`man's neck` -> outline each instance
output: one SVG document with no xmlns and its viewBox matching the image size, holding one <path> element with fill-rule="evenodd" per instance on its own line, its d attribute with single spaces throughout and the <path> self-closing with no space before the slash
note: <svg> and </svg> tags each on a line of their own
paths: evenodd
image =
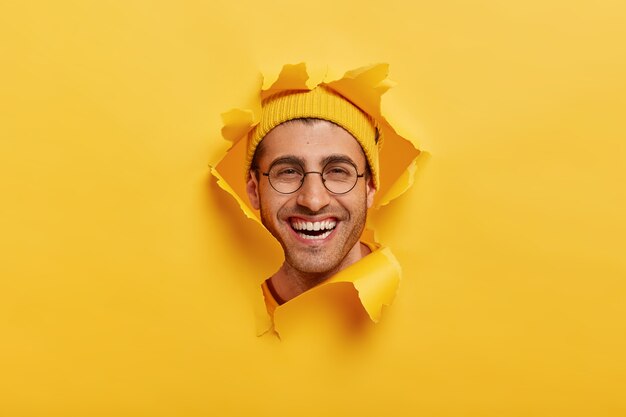
<svg viewBox="0 0 626 417">
<path fill-rule="evenodd" d="M 281 304 L 290 300 L 325 281 L 340 271 L 346 268 L 359 260 L 371 252 L 368 246 L 359 242 L 354 247 L 337 267 L 331 270 L 318 273 L 309 273 L 297 270 L 290 265 L 286 260 L 281 267 L 270 279 L 272 286 L 280 300 L 276 300 Z"/>
</svg>

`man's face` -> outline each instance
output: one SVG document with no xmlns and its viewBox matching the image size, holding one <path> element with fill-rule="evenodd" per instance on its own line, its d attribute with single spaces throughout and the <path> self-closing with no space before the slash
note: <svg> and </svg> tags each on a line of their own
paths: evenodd
<svg viewBox="0 0 626 417">
<path fill-rule="evenodd" d="M 300 160 L 305 171 L 323 172 L 324 160 L 332 156 L 352 161 L 360 174 L 366 171 L 366 158 L 358 142 L 344 129 L 328 121 L 316 120 L 312 123 L 293 121 L 282 124 L 273 129 L 262 141 L 262 150 L 257 158 L 258 178 L 253 174 L 248 177 L 247 190 L 252 206 L 260 210 L 262 222 L 283 247 L 286 262 L 296 270 L 307 273 L 335 273 L 342 268 L 342 262 L 349 252 L 359 250 L 359 239 L 364 227 L 368 208 L 372 206 L 375 190 L 371 176 L 359 177 L 354 188 L 346 194 L 333 194 L 325 188 L 320 175 L 314 174 L 306 175 L 301 188 L 292 194 L 281 194 L 272 188 L 267 176 L 263 176 L 275 161 L 285 158 Z M 310 222 L 314 231 L 302 230 Z"/>
</svg>

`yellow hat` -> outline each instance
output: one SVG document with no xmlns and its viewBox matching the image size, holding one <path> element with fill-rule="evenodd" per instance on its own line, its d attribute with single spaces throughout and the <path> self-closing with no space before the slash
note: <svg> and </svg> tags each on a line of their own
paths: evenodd
<svg viewBox="0 0 626 417">
<path fill-rule="evenodd" d="M 379 151 L 382 141 L 376 122 L 373 118 L 344 97 L 325 85 L 319 85 L 311 90 L 292 90 L 279 92 L 263 100 L 260 121 L 248 134 L 246 165 L 246 173 L 249 171 L 257 146 L 270 131 L 277 126 L 287 121 L 300 118 L 316 118 L 330 121 L 340 126 L 350 133 L 360 144 L 366 156 L 373 179 L 375 187 L 378 188 L 379 182 Z"/>
</svg>

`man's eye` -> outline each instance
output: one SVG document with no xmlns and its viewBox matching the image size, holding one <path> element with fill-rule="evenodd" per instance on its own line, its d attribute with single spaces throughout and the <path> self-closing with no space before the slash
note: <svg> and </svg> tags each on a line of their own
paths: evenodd
<svg viewBox="0 0 626 417">
<path fill-rule="evenodd" d="M 281 178 L 292 178 L 301 176 L 301 172 L 297 169 L 293 168 L 283 168 L 281 169 L 277 169 L 275 173 L 276 177 Z"/>
<path fill-rule="evenodd" d="M 328 169 L 326 172 L 329 174 L 346 174 L 348 173 L 346 169 L 335 167 L 334 168 Z"/>
<path fill-rule="evenodd" d="M 341 166 L 334 166 L 326 168 L 324 175 L 326 178 L 331 180 L 336 179 L 342 179 L 347 178 L 352 176 L 352 172 L 349 168 Z"/>
</svg>

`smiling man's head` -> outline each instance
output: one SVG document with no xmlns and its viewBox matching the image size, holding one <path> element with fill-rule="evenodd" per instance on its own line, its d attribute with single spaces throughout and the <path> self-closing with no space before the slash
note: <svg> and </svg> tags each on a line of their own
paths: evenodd
<svg viewBox="0 0 626 417">
<path fill-rule="evenodd" d="M 247 163 L 248 168 L 247 192 L 253 207 L 260 211 L 263 224 L 281 244 L 285 254 L 285 261 L 280 270 L 267 282 L 274 289 L 276 298 L 286 301 L 327 279 L 369 253 L 369 249 L 359 241 L 365 225 L 367 210 L 372 205 L 378 182 L 378 131 L 372 118 L 342 96 L 320 85 L 315 90 L 285 92 L 272 96 L 264 102 L 261 122 L 249 135 Z"/>
</svg>

